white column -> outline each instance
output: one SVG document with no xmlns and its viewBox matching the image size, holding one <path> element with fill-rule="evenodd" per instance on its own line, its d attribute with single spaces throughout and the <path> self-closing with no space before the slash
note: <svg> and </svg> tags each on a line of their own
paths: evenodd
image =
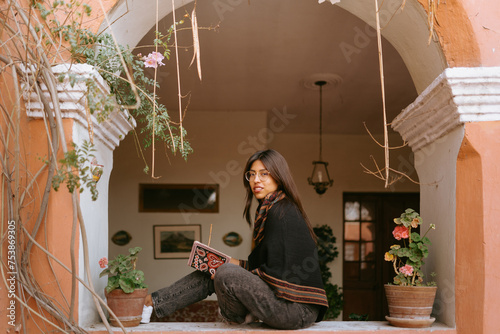
<svg viewBox="0 0 500 334">
<path fill-rule="evenodd" d="M 417 99 L 392 121 L 392 127 L 407 141 L 414 153 L 414 164 L 419 176 L 420 186 L 420 213 L 424 220 L 423 231 L 431 223 L 436 224 L 436 230 L 428 233 L 432 243 L 429 257 L 426 262 L 426 275 L 429 280 L 431 271 L 437 273 L 438 292 L 433 310 L 438 320 L 451 326 L 455 326 L 455 254 L 456 168 L 457 157 L 464 135 L 464 124 L 468 122 L 491 121 L 500 120 L 500 67 L 492 68 L 448 68 L 427 87 Z"/>
<path fill-rule="evenodd" d="M 94 115 L 90 117 L 93 134 L 93 141 L 96 151 L 93 153 L 96 157 L 99 164 L 104 166 L 104 171 L 97 185 L 99 195 L 97 201 L 92 201 L 90 191 L 86 188 L 80 195 L 80 203 L 86 228 L 89 252 L 89 261 L 94 287 L 101 297 L 104 298 L 104 288 L 107 282 L 107 277 L 99 278 L 101 269 L 98 264 L 99 259 L 108 256 L 108 193 L 110 173 L 113 167 L 113 151 L 130 130 L 136 126 L 135 121 L 126 110 L 116 110 L 104 121 L 99 123 Z M 80 147 L 84 141 L 89 141 L 89 124 L 85 105 L 86 91 L 85 83 L 81 81 L 71 86 L 68 74 L 94 79 L 98 87 L 104 94 L 109 94 L 109 89 L 105 81 L 95 70 L 92 66 L 85 64 L 74 64 L 70 66 L 66 65 L 54 66 L 53 71 L 56 77 L 65 75 L 64 80 L 57 85 L 62 117 L 73 119 L 72 141 Z M 90 293 L 80 284 L 79 289 L 79 324 L 84 327 L 100 321 Z M 36 94 L 32 92 L 24 95 L 28 117 L 39 118 L 43 117 L 43 109 Z M 78 276 L 87 280 L 85 276 L 82 242 L 80 238 Z M 42 86 L 42 94 L 48 94 L 47 88 Z"/>
</svg>

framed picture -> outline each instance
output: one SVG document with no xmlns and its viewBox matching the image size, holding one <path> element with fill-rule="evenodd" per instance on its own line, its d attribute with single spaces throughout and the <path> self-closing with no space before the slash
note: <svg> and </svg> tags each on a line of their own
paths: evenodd
<svg viewBox="0 0 500 334">
<path fill-rule="evenodd" d="M 219 184 L 139 184 L 139 212 L 188 212 L 215 213 L 219 212 Z"/>
<path fill-rule="evenodd" d="M 189 258 L 192 246 L 195 240 L 201 241 L 201 225 L 153 225 L 154 233 L 154 259 L 185 259 Z"/>
</svg>

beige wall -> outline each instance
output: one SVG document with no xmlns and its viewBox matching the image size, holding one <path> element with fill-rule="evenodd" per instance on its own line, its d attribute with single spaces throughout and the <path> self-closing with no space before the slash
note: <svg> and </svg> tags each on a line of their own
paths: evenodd
<svg viewBox="0 0 500 334">
<path fill-rule="evenodd" d="M 303 204 L 313 226 L 327 224 L 331 226 L 334 234 L 337 238 L 337 246 L 340 253 L 338 258 L 332 263 L 332 283 L 342 285 L 342 229 L 343 209 L 342 196 L 343 192 L 382 192 L 387 191 L 410 192 L 419 192 L 419 186 L 407 181 L 395 183 L 391 188 L 386 190 L 382 181 L 363 172 L 361 163 L 370 168 L 374 167 L 369 156 L 374 156 L 379 164 L 383 163 L 383 150 L 375 144 L 368 135 L 334 136 L 323 136 L 323 159 L 329 163 L 329 172 L 334 181 L 333 187 L 320 197 L 307 182 L 307 178 L 311 176 L 312 168 L 312 161 L 318 159 L 319 152 L 318 143 L 318 135 L 298 135 L 284 134 L 277 137 L 275 141 L 271 143 L 270 147 L 280 151 L 287 159 L 290 165 L 303 200 Z M 411 150 L 405 148 L 394 152 L 391 159 L 392 167 L 405 171 L 409 170 L 409 162 L 411 158 Z M 417 179 L 416 173 L 412 167 L 408 174 Z M 402 141 L 395 136 L 393 145 L 396 146 Z"/>
<path fill-rule="evenodd" d="M 137 157 L 132 135 L 128 136 L 115 151 L 114 159 L 115 163 L 110 182 L 109 214 L 109 233 L 110 237 L 118 230 L 127 230 L 132 236 L 132 242 L 124 247 L 110 243 L 109 250 L 110 259 L 120 253 L 126 253 L 130 246 L 142 246 L 143 250 L 139 260 L 138 268 L 144 270 L 150 290 L 155 290 L 173 282 L 183 275 L 191 272 L 186 259 L 164 260 L 155 260 L 153 249 L 153 225 L 202 224 L 202 242 L 208 242 L 210 224 L 213 224 L 212 246 L 235 257 L 244 257 L 250 252 L 250 230 L 242 217 L 244 198 L 241 175 L 248 155 L 238 154 L 238 145 L 248 142 L 248 137 L 257 133 L 261 129 L 266 127 L 266 112 L 219 112 L 215 113 L 189 112 L 185 125 L 188 130 L 188 137 L 195 150 L 186 163 L 178 156 L 173 157 L 169 154 L 170 164 L 166 158 L 162 147 L 157 149 L 155 175 L 162 177 L 154 181 L 142 171 L 144 167 L 141 159 Z M 138 183 L 218 183 L 220 187 L 220 200 L 219 213 L 192 214 L 188 213 L 138 213 Z M 238 232 L 243 238 L 243 243 L 235 248 L 228 247 L 222 241 L 222 236 L 229 231 Z M 149 149 L 145 154 L 148 161 L 152 158 Z"/>
<path fill-rule="evenodd" d="M 287 122 L 294 122 L 291 118 L 283 117 L 285 111 L 276 109 L 270 112 L 190 112 L 186 122 L 189 138 L 196 152 L 185 162 L 178 157 L 171 157 L 169 164 L 162 150 L 158 149 L 155 175 L 162 177 L 156 181 L 142 172 L 143 166 L 135 151 L 132 136 L 128 136 L 114 152 L 115 165 L 111 175 L 109 205 L 109 237 L 119 230 L 126 230 L 134 237 L 129 245 L 120 246 L 110 243 L 109 254 L 111 258 L 133 246 L 140 246 L 144 248 L 138 267 L 144 271 L 151 291 L 161 288 L 190 272 L 185 259 L 167 260 L 155 260 L 153 252 L 153 225 L 164 224 L 202 224 L 202 241 L 207 242 L 210 224 L 213 224 L 212 246 L 237 258 L 246 258 L 250 250 L 250 229 L 242 217 L 245 193 L 242 185 L 241 172 L 247 159 L 254 151 L 265 147 L 265 140 L 269 141 L 269 147 L 280 151 L 288 161 L 303 199 L 304 205 L 313 225 L 330 224 L 339 242 L 337 246 L 341 252 L 342 224 L 342 193 L 346 191 L 374 192 L 389 191 L 418 191 L 418 186 L 405 182 L 397 183 L 392 189 L 384 190 L 382 181 L 363 173 L 360 161 L 370 167 L 370 154 L 382 162 L 382 151 L 367 135 L 357 136 L 324 136 L 323 158 L 331 164 L 329 169 L 335 180 L 333 187 L 320 197 L 306 181 L 312 171 L 312 161 L 318 159 L 318 134 L 285 134 Z M 138 213 L 138 183 L 220 183 L 220 210 L 219 214 Z M 408 162 L 411 158 L 409 149 L 393 154 L 393 166 L 408 171 Z M 244 239 L 240 246 L 232 248 L 222 243 L 222 236 L 229 231 L 237 231 Z M 333 264 L 333 282 L 342 286 L 341 255 Z M 228 163 L 238 167 L 228 168 Z"/>
</svg>

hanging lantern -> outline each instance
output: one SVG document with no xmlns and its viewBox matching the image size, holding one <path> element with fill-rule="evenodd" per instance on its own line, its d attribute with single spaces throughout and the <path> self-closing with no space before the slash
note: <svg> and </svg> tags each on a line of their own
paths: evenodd
<svg viewBox="0 0 500 334">
<path fill-rule="evenodd" d="M 326 83 L 326 81 L 316 81 L 315 85 L 319 86 L 320 98 L 319 121 L 319 137 L 320 141 L 319 146 L 319 161 L 313 161 L 313 169 L 311 177 L 308 180 L 309 184 L 313 186 L 316 192 L 320 195 L 324 194 L 328 188 L 333 185 L 333 179 L 331 179 L 327 168 L 329 162 L 322 161 L 322 88 Z"/>
</svg>

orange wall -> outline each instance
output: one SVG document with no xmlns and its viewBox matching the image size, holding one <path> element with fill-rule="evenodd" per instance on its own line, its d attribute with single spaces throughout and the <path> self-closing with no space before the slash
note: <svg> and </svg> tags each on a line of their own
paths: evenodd
<svg viewBox="0 0 500 334">
<path fill-rule="evenodd" d="M 45 220 L 36 237 L 37 242 L 43 245 L 47 245 L 48 251 L 64 263 L 67 267 L 71 268 L 70 251 L 73 214 L 71 196 L 63 184 L 58 192 L 51 191 L 48 209 L 45 215 Z M 43 164 L 41 158 L 46 158 L 49 153 L 45 126 L 43 120 L 35 120 L 27 118 L 24 105 L 22 105 L 20 128 L 21 148 L 20 188 L 24 189 Z M 30 261 L 32 272 L 41 290 L 46 295 L 63 309 L 68 311 L 71 298 L 72 279 L 70 274 L 53 261 L 49 264 L 48 257 L 35 245 L 31 250 Z M 38 178 L 33 188 L 23 203 L 21 218 L 24 227 L 31 231 L 39 214 L 40 201 L 43 195 L 47 175 L 45 170 Z M 0 103 L 6 108 L 0 120 L 0 125 L 4 134 L 8 133 L 5 112 L 13 111 L 13 101 L 14 97 L 12 77 L 8 70 L 0 73 Z M 0 287 L 0 333 L 13 328 L 5 321 L 9 312 L 7 308 L 13 299 L 9 297 L 9 292 L 2 279 Z M 28 333 L 38 333 L 47 332 L 52 329 L 33 313 L 28 319 L 26 326 Z M 93 10 L 92 15 L 85 23 L 88 27 L 96 31 L 103 18 L 99 1 L 92 1 Z M 73 120 L 63 120 L 67 144 L 72 142 Z M 77 226 L 74 242 L 76 266 L 78 271 L 79 245 L 79 227 Z M 5 232 L 8 222 L 6 210 L 7 198 L 2 198 L 3 209 L 2 226 Z M 16 301 L 16 324 L 21 323 L 20 303 Z M 78 290 L 77 288 L 75 307 L 75 322 L 78 322 Z M 103 1 L 105 10 L 109 10 L 116 0 Z M 8 151 L 12 153 L 14 149 L 14 136 L 11 134 Z M 3 142 L 0 146 L 0 151 L 4 158 L 6 151 Z M 7 244 L 2 243 L 3 256 L 6 256 Z M 25 240 L 18 231 L 18 245 L 23 240 L 25 245 Z M 31 301 L 30 306 L 40 313 L 40 309 Z M 62 157 L 61 149 L 58 153 L 58 158 Z M 47 318 L 53 321 L 51 317 L 46 314 Z M 28 3 L 21 0 L 22 5 Z M 8 169 L 13 170 L 12 164 Z M 2 40 L 9 40 L 2 36 Z"/>
<path fill-rule="evenodd" d="M 45 215 L 45 219 L 38 232 L 36 239 L 42 245 L 48 244 L 48 250 L 70 268 L 70 241 L 72 222 L 71 196 L 63 186 L 59 192 L 51 192 L 48 209 Z M 47 158 L 48 152 L 48 145 L 44 121 L 30 119 L 26 116 L 25 107 L 21 103 L 19 159 L 19 195 L 25 191 L 33 178 L 44 164 L 43 159 Z M 57 264 L 52 261 L 53 270 L 49 267 L 47 256 L 37 247 L 33 245 L 29 259 L 31 267 L 31 272 L 41 290 L 55 302 L 60 304 L 62 308 L 68 309 L 65 299 L 70 300 L 71 292 L 71 276 Z M 5 184 L 4 192 L 8 186 L 15 192 L 15 142 L 16 138 L 14 127 L 18 120 L 13 107 L 15 102 L 14 85 L 10 70 L 0 73 L 0 103 L 6 108 L 1 111 L 0 126 L 2 130 L 2 135 L 9 135 L 5 143 L 0 141 L 0 150 L 2 157 L 9 156 L 9 162 L 6 173 L 12 178 L 12 182 Z M 20 220 L 16 220 L 15 224 L 19 229 L 21 224 L 31 232 L 38 216 L 47 177 L 46 173 L 41 173 L 31 188 L 27 190 L 25 198 L 21 205 Z M 16 324 L 21 323 L 20 302 L 9 296 L 9 291 L 2 280 L 0 287 L 0 332 L 5 333 L 5 329 L 13 329 L 6 319 L 11 310 L 7 310 L 13 300 L 16 307 L 15 318 Z M 34 314 L 29 319 L 26 327 L 29 333 L 47 332 L 49 328 Z M 2 226 L 4 233 L 11 217 L 7 217 L 7 208 L 8 198 L 4 196 L 1 200 L 3 207 Z M 64 120 L 64 125 L 67 141 L 71 143 L 73 120 Z M 28 240 L 18 228 L 16 244 L 23 249 Z M 77 229 L 75 240 L 76 269 L 78 269 L 79 234 Z M 5 241 L 2 245 L 2 262 L 6 262 L 7 256 L 7 245 Z M 40 312 L 35 303 L 31 302 L 30 306 Z M 16 286 L 17 296 L 20 288 Z M 4 146 L 8 141 L 8 149 Z M 12 122 L 9 127 L 9 117 Z M 59 159 L 63 154 L 59 152 Z M 41 327 L 36 327 L 35 322 Z"/>
<path fill-rule="evenodd" d="M 71 269 L 71 258 L 70 254 L 71 234 L 73 219 L 73 214 L 71 196 L 63 184 L 58 192 L 52 191 L 46 216 L 46 226 L 40 230 L 37 236 L 37 241 L 48 248 L 49 252 Z M 42 290 L 47 294 L 63 305 L 63 309 L 69 310 L 68 304 L 71 299 L 71 275 L 52 260 L 53 272 L 46 256 L 39 248 L 34 247 L 31 254 L 31 262 L 34 275 L 39 283 Z M 45 133 L 45 127 L 42 120 L 30 120 L 27 125 L 28 140 L 30 144 L 30 153 L 31 157 L 29 167 L 35 171 L 41 164 L 37 157 L 46 156 L 48 151 L 47 142 L 44 137 Z M 73 120 L 63 120 L 67 143 L 71 142 Z M 79 244 L 79 231 L 77 224 L 75 239 L 75 258 L 76 270 L 78 270 Z M 37 333 L 38 328 L 30 321 L 29 328 L 29 333 Z M 75 321 L 77 321 L 78 303 L 78 290 L 76 290 L 75 313 Z M 30 230 L 33 226 L 35 217 L 29 218 L 25 220 Z M 46 175 L 42 175 L 38 181 L 41 186 L 45 186 Z M 58 159 L 63 157 L 60 149 Z M 42 322 L 34 317 L 37 323 Z"/>
<path fill-rule="evenodd" d="M 44 221 L 39 230 L 36 237 L 37 242 L 44 246 L 48 245 L 48 251 L 64 263 L 67 267 L 71 268 L 70 253 L 70 240 L 72 224 L 72 216 L 71 197 L 64 186 L 57 192 L 52 191 Z M 25 112 L 22 112 L 21 127 L 21 166 L 20 181 L 21 193 L 27 186 L 33 177 L 43 164 L 41 158 L 47 158 L 48 147 L 45 132 L 45 126 L 43 120 L 31 120 L 27 118 Z M 31 272 L 41 290 L 55 302 L 60 304 L 62 309 L 68 309 L 66 301 L 70 302 L 71 294 L 71 275 L 52 260 L 51 262 L 53 270 L 49 265 L 47 257 L 37 246 L 33 246 L 29 259 L 31 267 Z M 38 178 L 22 204 L 20 221 L 27 230 L 31 231 L 39 214 L 39 210 L 47 176 L 43 172 Z M 0 315 L 2 319 L 0 328 L 8 329 L 12 327 L 3 319 L 7 319 L 7 308 L 14 299 L 10 299 L 2 281 L 0 291 Z M 35 314 L 28 318 L 27 325 L 27 333 L 35 333 L 46 332 L 51 329 L 38 318 Z M 75 241 L 75 253 L 76 267 L 78 270 L 78 263 L 79 235 L 77 226 Z M 65 120 L 64 125 L 67 136 L 70 141 L 73 120 Z M 17 236 L 17 244 L 25 246 L 27 239 L 18 229 Z M 21 322 L 20 302 L 16 301 L 16 324 Z M 2 222 L 4 231 L 7 225 L 7 216 L 3 216 Z M 30 306 L 40 313 L 40 309 L 31 301 Z M 8 150 L 12 153 L 15 148 L 11 144 Z M 8 170 L 13 171 L 12 160 Z M 2 202 L 5 206 L 7 198 L 3 198 Z M 16 226 L 21 227 L 20 222 L 16 220 Z M 78 299 L 74 310 L 78 311 Z M 6 124 L 2 122 L 1 126 L 5 130 Z M 49 320 L 54 321 L 49 315 L 45 314 Z M 3 249 L 5 254 L 7 245 L 5 243 Z M 75 296 L 78 298 L 78 289 Z M 77 312 L 74 319 L 77 321 Z M 15 188 L 12 183 L 10 188 Z M 4 93 L 4 87 L 0 87 Z M 2 145 L 2 151 L 6 148 Z M 10 141 L 13 143 L 13 136 Z"/>
<path fill-rule="evenodd" d="M 87 3 L 92 9 L 92 14 L 86 21 L 83 25 L 88 29 L 96 33 L 99 27 L 100 27 L 101 23 L 106 21 L 105 17 L 103 14 L 102 8 L 107 13 L 114 7 L 119 0 L 88 0 L 83 2 Z"/>
<path fill-rule="evenodd" d="M 461 2 L 467 2 L 468 0 L 459 1 L 455 0 L 449 1 L 439 1 L 438 10 L 436 14 L 436 20 L 434 23 L 434 30 L 438 37 L 449 67 L 457 67 L 464 66 L 471 67 L 480 66 L 481 62 L 480 49 L 475 32 L 468 18 L 469 14 L 465 9 Z M 428 13 L 429 11 L 428 0 L 418 0 Z M 493 2 L 494 0 L 488 0 Z"/>
<path fill-rule="evenodd" d="M 449 67 L 500 66 L 500 40 L 499 36 L 500 28 L 500 2 L 496 0 L 485 0 L 481 1 L 473 0 L 451 0 L 449 1 L 439 1 L 439 4 L 434 28 L 438 36 Z M 428 0 L 418 0 L 427 11 L 428 11 Z"/>
<path fill-rule="evenodd" d="M 474 0 L 463 0 L 463 5 L 466 11 L 481 51 L 481 66 L 500 66 L 500 19 L 500 2 L 497 0 L 484 0 L 480 1 Z"/>
<path fill-rule="evenodd" d="M 465 135 L 457 162 L 457 189 L 456 198 L 457 202 L 456 259 L 456 312 L 457 328 L 460 334 L 489 333 L 496 333 L 500 327 L 500 319 L 496 314 L 500 307 L 500 277 L 498 273 L 500 269 L 500 264 L 497 259 L 500 249 L 498 238 L 500 234 L 500 225 L 496 222 L 499 212 L 500 193 L 497 188 L 500 181 L 500 168 L 498 164 L 498 158 L 500 154 L 500 122 L 466 123 L 465 130 Z"/>
</svg>

